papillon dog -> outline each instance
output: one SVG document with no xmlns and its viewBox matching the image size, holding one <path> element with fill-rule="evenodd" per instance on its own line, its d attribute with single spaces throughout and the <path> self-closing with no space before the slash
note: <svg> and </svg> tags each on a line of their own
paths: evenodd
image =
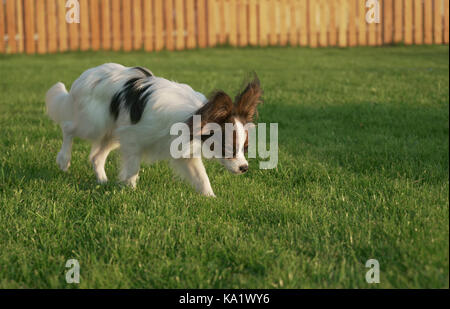
<svg viewBox="0 0 450 309">
<path fill-rule="evenodd" d="M 170 152 L 170 145 L 174 138 L 170 133 L 171 126 L 177 123 L 185 123 L 192 129 L 194 116 L 201 115 L 200 145 L 194 145 L 192 135 L 190 140 L 192 147 L 199 147 L 210 133 L 203 129 L 207 124 L 214 123 L 224 127 L 227 122 L 233 124 L 234 130 L 232 135 L 224 138 L 218 151 L 223 153 L 227 149 L 232 148 L 232 157 L 222 158 L 217 160 L 232 173 L 242 174 L 248 171 L 248 164 L 245 155 L 248 144 L 248 124 L 253 122 L 262 93 L 259 80 L 256 76 L 244 86 L 234 101 L 223 91 L 217 91 L 208 99 L 202 94 L 193 90 L 190 86 L 155 76 L 150 70 L 142 67 L 126 67 L 118 64 L 108 63 L 85 71 L 73 84 L 69 93 L 63 83 L 59 82 L 49 89 L 46 95 L 47 114 L 62 128 L 63 142 L 56 161 L 61 171 L 67 171 L 70 165 L 72 143 L 74 136 L 90 141 L 92 145 L 89 157 L 99 183 L 108 182 L 104 167 L 107 157 L 112 150 L 120 147 L 122 163 L 119 177 L 120 181 L 135 188 L 142 159 L 150 161 L 168 160 L 176 173 L 186 180 L 200 193 L 207 196 L 215 196 L 213 191 L 201 157 L 180 158 L 174 159 Z"/>
</svg>

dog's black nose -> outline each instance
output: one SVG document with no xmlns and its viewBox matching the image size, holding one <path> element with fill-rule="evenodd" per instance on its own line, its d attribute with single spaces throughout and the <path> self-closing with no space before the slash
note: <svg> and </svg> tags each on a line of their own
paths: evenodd
<svg viewBox="0 0 450 309">
<path fill-rule="evenodd" d="M 248 165 L 243 165 L 239 167 L 240 172 L 244 173 L 248 171 L 249 168 Z"/>
</svg>

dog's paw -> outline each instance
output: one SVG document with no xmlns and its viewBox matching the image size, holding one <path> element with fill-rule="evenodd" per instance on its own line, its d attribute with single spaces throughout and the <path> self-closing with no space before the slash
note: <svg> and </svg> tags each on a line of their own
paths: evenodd
<svg viewBox="0 0 450 309">
<path fill-rule="evenodd" d="M 57 156 L 57 157 L 56 161 L 59 167 L 62 171 L 67 172 L 67 171 L 70 166 L 70 156 L 68 156 L 61 152 L 59 152 Z"/>
<path fill-rule="evenodd" d="M 97 178 L 97 183 L 100 184 L 105 184 L 109 181 L 108 180 L 106 176 L 103 178 Z"/>
</svg>

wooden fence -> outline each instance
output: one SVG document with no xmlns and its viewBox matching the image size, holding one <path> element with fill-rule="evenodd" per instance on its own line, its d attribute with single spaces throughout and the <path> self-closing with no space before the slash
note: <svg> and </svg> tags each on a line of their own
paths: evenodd
<svg viewBox="0 0 450 309">
<path fill-rule="evenodd" d="M 70 1 L 79 3 L 80 23 L 66 23 L 66 14 L 71 8 L 65 8 L 67 0 L 0 0 L 0 53 L 51 53 L 72 50 L 135 50 L 144 49 L 148 51 L 201 48 L 225 44 L 236 46 L 258 45 L 301 46 L 319 47 L 326 46 L 373 46 L 397 43 L 412 44 L 449 44 L 449 0 L 371 0 L 367 3 L 379 3 L 379 23 L 368 23 L 365 16 L 369 11 L 376 12 L 376 7 L 366 7 L 366 0 L 86 0 Z"/>
</svg>

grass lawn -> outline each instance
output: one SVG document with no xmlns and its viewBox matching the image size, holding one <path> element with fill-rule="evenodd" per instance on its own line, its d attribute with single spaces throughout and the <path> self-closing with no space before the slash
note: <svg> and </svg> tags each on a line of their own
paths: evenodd
<svg viewBox="0 0 450 309">
<path fill-rule="evenodd" d="M 177 52 L 143 53 L 91 52 L 28 56 L 0 56 L 0 288 L 373 288 L 449 288 L 449 46 L 338 49 L 277 48 L 239 49 L 224 48 Z M 183 82 L 206 94 L 219 87 L 234 96 L 247 72 L 256 70 L 265 92 L 258 121 L 279 123 L 279 163 L 275 170 L 258 170 L 258 159 L 250 160 L 250 172 L 242 176 L 231 175 L 215 162 L 205 162 L 217 199 L 201 197 L 186 184 L 177 181 L 165 162 L 142 167 L 137 190 L 123 189 L 115 182 L 120 164 L 117 151 L 110 156 L 106 168 L 111 183 L 98 186 L 88 160 L 89 144 L 75 140 L 71 166 L 67 175 L 58 170 L 55 159 L 62 141 L 60 129 L 45 115 L 44 97 L 47 89 L 57 81 L 70 85 L 84 70 L 106 62 L 146 66 L 157 75 Z M 81 284 L 73 286 L 65 282 L 66 260 L 77 258 L 81 268 Z M 365 280 L 367 259 L 377 259 L 380 264 L 380 284 L 369 285 Z"/>
</svg>

